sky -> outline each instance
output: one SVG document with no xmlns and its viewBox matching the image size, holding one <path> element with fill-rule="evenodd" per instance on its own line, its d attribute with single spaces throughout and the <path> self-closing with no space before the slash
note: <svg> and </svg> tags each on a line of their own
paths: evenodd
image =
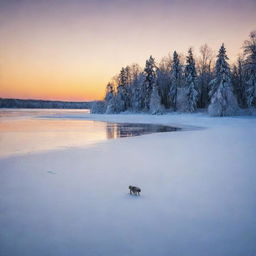
<svg viewBox="0 0 256 256">
<path fill-rule="evenodd" d="M 247 39 L 250 32 L 256 29 L 256 0 L 136 0 L 0 0 L 0 97 L 7 98 L 40 99 L 80 101 L 102 99 L 104 95 L 107 82 L 120 71 L 121 67 L 134 63 L 138 63 L 143 67 L 147 58 L 152 54 L 158 63 L 162 58 L 175 50 L 180 53 L 186 53 L 189 47 L 193 47 L 196 55 L 200 46 L 206 43 L 217 52 L 221 43 L 225 43 L 230 62 L 234 62 L 240 52 L 243 41 Z"/>
</svg>

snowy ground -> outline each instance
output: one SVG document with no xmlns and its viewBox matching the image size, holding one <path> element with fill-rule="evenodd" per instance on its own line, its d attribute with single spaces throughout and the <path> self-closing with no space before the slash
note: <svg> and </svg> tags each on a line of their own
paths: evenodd
<svg viewBox="0 0 256 256">
<path fill-rule="evenodd" d="M 139 122 L 169 124 L 180 127 L 189 128 L 193 126 L 205 128 L 179 132 L 163 133 L 107 141 L 86 149 L 81 148 L 0 159 L 0 255 L 27 255 L 55 255 L 121 256 L 126 255 L 153 256 L 256 256 L 256 248 L 256 118 L 250 117 L 222 118 L 210 118 L 203 114 L 187 115 L 166 115 L 160 116 L 128 115 L 85 115 L 85 119 L 122 122 Z M 142 192 L 141 197 L 129 196 L 128 191 L 129 184 L 141 186 Z"/>
</svg>

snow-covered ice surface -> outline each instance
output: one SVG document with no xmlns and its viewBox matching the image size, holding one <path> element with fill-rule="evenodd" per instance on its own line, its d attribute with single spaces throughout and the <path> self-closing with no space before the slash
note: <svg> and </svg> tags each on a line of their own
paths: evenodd
<svg viewBox="0 0 256 256">
<path fill-rule="evenodd" d="M 101 255 L 176 256 L 256 256 L 256 117 L 210 118 L 203 114 L 170 114 L 161 116 L 122 114 L 124 115 L 92 115 L 76 116 L 76 118 L 117 122 L 151 123 L 166 124 L 179 127 L 190 128 L 195 126 L 204 128 L 179 132 L 161 133 L 107 141 L 89 148 L 80 148 L 0 159 L 0 255 L 42 255 L 53 256 L 80 255 L 97 256 Z M 141 197 L 129 196 L 128 185 L 138 185 L 142 190 Z"/>
</svg>

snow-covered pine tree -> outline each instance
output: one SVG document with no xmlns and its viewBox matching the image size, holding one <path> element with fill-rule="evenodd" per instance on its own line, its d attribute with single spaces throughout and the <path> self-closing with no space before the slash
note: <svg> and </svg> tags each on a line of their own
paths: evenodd
<svg viewBox="0 0 256 256">
<path fill-rule="evenodd" d="M 114 88 L 112 84 L 110 83 L 108 83 L 106 87 L 106 92 L 104 100 L 106 101 L 107 104 L 114 96 Z"/>
<path fill-rule="evenodd" d="M 131 99 L 132 95 L 130 94 L 132 94 L 131 89 L 132 79 L 131 68 L 130 66 L 126 66 L 125 69 L 125 80 L 126 78 L 125 85 L 125 106 L 126 110 L 132 109 L 131 108 Z"/>
<path fill-rule="evenodd" d="M 105 99 L 104 98 L 106 105 L 106 112 L 107 114 L 114 113 L 116 111 L 116 107 L 115 105 L 116 101 L 115 96 L 114 88 L 113 84 L 109 83 L 108 83 L 106 88 L 106 92 Z"/>
<path fill-rule="evenodd" d="M 106 105 L 105 101 L 94 101 L 92 104 L 90 111 L 93 114 L 104 114 L 106 111 Z"/>
<path fill-rule="evenodd" d="M 176 51 L 174 51 L 173 55 L 173 59 L 171 64 L 170 83 L 169 97 L 170 105 L 173 109 L 175 112 L 177 108 L 176 104 L 177 100 L 177 88 L 181 86 L 182 76 L 182 68 L 180 64 L 179 57 Z"/>
<path fill-rule="evenodd" d="M 151 94 L 154 86 L 156 82 L 156 67 L 154 58 L 151 55 L 150 58 L 146 61 L 146 65 L 144 70 L 145 78 L 143 89 L 144 97 L 144 102 L 143 106 L 145 111 L 148 111 L 150 108 L 150 104 Z"/>
<path fill-rule="evenodd" d="M 159 95 L 158 86 L 155 84 L 153 87 L 152 94 L 151 92 L 150 105 L 150 113 L 153 114 L 162 114 L 163 112 L 163 107 L 161 103 L 161 97 Z"/>
<path fill-rule="evenodd" d="M 132 82 L 131 87 L 131 100 L 132 110 L 136 112 L 142 111 L 143 109 L 143 102 L 144 98 L 143 91 L 143 85 L 145 78 L 143 73 L 139 73 L 139 74 L 135 76 Z"/>
<path fill-rule="evenodd" d="M 193 56 L 192 49 L 190 48 L 188 52 L 188 55 L 186 59 L 185 74 L 185 87 L 186 95 L 187 99 L 185 103 L 184 110 L 187 112 L 195 112 L 195 111 L 197 108 L 198 95 L 197 86 L 197 76 L 196 72 L 195 63 Z"/>
<path fill-rule="evenodd" d="M 130 105 L 131 110 L 136 112 L 141 111 L 142 100 L 141 91 L 142 86 L 144 81 L 141 68 L 138 64 L 135 63 L 129 66 L 128 76 L 129 93 Z"/>
<path fill-rule="evenodd" d="M 250 33 L 250 39 L 245 41 L 244 46 L 245 64 L 244 64 L 246 79 L 246 84 L 247 88 L 246 92 L 247 96 L 247 103 L 249 107 L 256 106 L 256 31 L 254 31 Z"/>
<path fill-rule="evenodd" d="M 230 68 L 227 62 L 228 58 L 226 54 L 226 50 L 223 43 L 217 56 L 217 62 L 216 60 L 214 79 L 210 82 L 211 88 L 209 94 L 211 102 L 208 108 L 208 113 L 212 116 L 227 116 L 234 115 L 238 109 L 237 101 L 232 89 L 231 76 Z"/>
<path fill-rule="evenodd" d="M 129 98 L 127 90 L 127 78 L 125 68 L 122 68 L 119 75 L 119 82 L 117 87 L 116 104 L 116 111 L 118 112 L 122 112 L 126 110 L 127 110 L 129 102 Z"/>
</svg>

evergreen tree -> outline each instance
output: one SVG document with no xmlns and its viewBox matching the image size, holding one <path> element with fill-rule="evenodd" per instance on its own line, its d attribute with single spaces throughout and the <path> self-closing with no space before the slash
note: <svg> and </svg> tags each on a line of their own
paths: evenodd
<svg viewBox="0 0 256 256">
<path fill-rule="evenodd" d="M 250 33 L 250 40 L 245 41 L 244 46 L 245 64 L 244 64 L 246 80 L 246 84 L 247 88 L 246 92 L 247 96 L 247 103 L 249 107 L 254 106 L 256 106 L 256 31 L 254 31 Z"/>
<path fill-rule="evenodd" d="M 196 72 L 195 63 L 193 56 L 192 49 L 190 48 L 188 52 L 188 55 L 186 59 L 185 76 L 185 88 L 187 99 L 185 109 L 185 111 L 189 112 L 193 112 L 196 110 L 197 106 L 198 97 L 197 84 L 197 76 Z"/>
<path fill-rule="evenodd" d="M 105 101 L 106 105 L 106 112 L 107 114 L 112 113 L 114 113 L 116 110 L 116 101 L 115 97 L 114 88 L 113 84 L 109 83 L 108 82 L 106 89 Z"/>
<path fill-rule="evenodd" d="M 134 78 L 134 79 L 131 86 L 131 104 L 133 111 L 138 112 L 143 110 L 143 102 L 144 98 L 143 91 L 143 85 L 145 78 L 142 72 L 135 77 Z"/>
<path fill-rule="evenodd" d="M 214 79 L 210 82 L 211 88 L 209 95 L 211 99 L 211 102 L 208 108 L 208 111 L 211 116 L 227 116 L 235 114 L 238 109 L 238 105 L 232 89 L 231 76 L 230 68 L 227 62 L 228 58 L 226 54 L 226 50 L 223 43 L 220 48 L 215 67 L 215 75 Z"/>
<path fill-rule="evenodd" d="M 143 76 L 141 67 L 137 64 L 135 63 L 130 66 L 129 67 L 128 76 L 129 92 L 130 106 L 131 110 L 137 112 L 142 110 L 142 100 L 143 98 L 141 94 L 142 90 L 142 86 L 144 81 L 144 76 Z"/>
<path fill-rule="evenodd" d="M 156 81 L 156 67 L 154 58 L 151 55 L 150 58 L 146 61 L 146 65 L 144 71 L 145 75 L 144 88 L 144 105 L 143 103 L 144 110 L 148 111 L 150 108 L 150 102 L 152 90 L 155 85 Z"/>
<path fill-rule="evenodd" d="M 106 105 L 105 101 L 94 101 L 92 104 L 90 111 L 93 114 L 104 114 L 106 111 Z"/>
<path fill-rule="evenodd" d="M 232 83 L 235 95 L 236 95 L 238 103 L 240 107 L 246 107 L 247 105 L 246 92 L 245 83 L 245 79 L 243 65 L 243 61 L 241 57 L 239 57 L 236 65 L 234 65 L 232 72 Z"/>
<path fill-rule="evenodd" d="M 131 89 L 132 79 L 132 75 L 130 66 L 126 66 L 125 71 L 125 80 L 126 78 L 125 87 L 125 95 L 126 93 L 125 102 L 125 106 L 126 110 L 131 108 L 131 102 L 132 94 L 131 96 L 132 92 Z"/>
<path fill-rule="evenodd" d="M 116 103 L 117 112 L 122 112 L 128 109 L 129 103 L 128 85 L 127 82 L 127 74 L 125 70 L 125 68 L 122 68 L 119 75 L 119 83 L 117 88 Z"/>
<path fill-rule="evenodd" d="M 106 87 L 106 92 L 104 100 L 106 101 L 107 104 L 114 96 L 114 88 L 112 84 L 110 83 L 108 83 Z"/>
<path fill-rule="evenodd" d="M 172 64 L 171 65 L 170 84 L 169 96 L 170 106 L 174 108 L 173 109 L 175 112 L 177 108 L 177 88 L 181 87 L 182 77 L 182 69 L 180 64 L 179 57 L 176 51 L 174 51 L 173 56 Z"/>
<path fill-rule="evenodd" d="M 163 106 L 161 104 L 161 98 L 160 98 L 158 90 L 156 86 L 154 86 L 152 92 L 150 100 L 150 110 L 151 114 L 162 114 L 163 112 Z"/>
</svg>

